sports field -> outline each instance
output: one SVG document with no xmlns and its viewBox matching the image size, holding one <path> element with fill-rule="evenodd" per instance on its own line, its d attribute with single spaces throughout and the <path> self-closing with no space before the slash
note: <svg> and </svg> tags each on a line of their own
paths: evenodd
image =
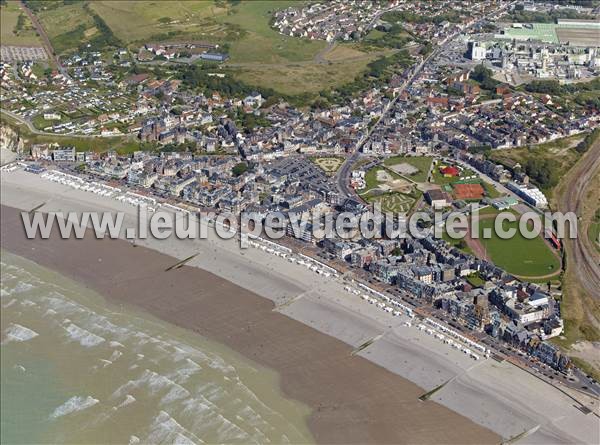
<svg viewBox="0 0 600 445">
<path fill-rule="evenodd" d="M 403 164 L 414 167 L 417 171 L 412 171 L 407 169 L 407 174 L 402 175 L 416 182 L 426 182 L 432 161 L 432 157 L 422 156 L 395 156 L 385 160 L 384 165 L 392 169 L 401 175 L 403 171 L 397 168 Z"/>
<path fill-rule="evenodd" d="M 501 36 L 505 38 L 520 40 L 535 40 L 543 42 L 556 44 L 561 43 L 565 44 L 568 43 L 575 46 L 595 46 L 598 41 L 598 37 L 600 30 L 598 26 L 591 24 L 582 25 L 582 24 L 563 23 L 559 24 L 551 23 L 528 23 L 522 27 L 506 28 Z"/>
<path fill-rule="evenodd" d="M 527 279 L 537 280 L 556 275 L 560 272 L 560 261 L 540 236 L 533 239 L 527 239 L 518 232 L 515 236 L 509 239 L 502 239 L 494 233 L 494 219 L 488 217 L 479 221 L 479 241 L 485 250 L 485 256 L 495 264 L 512 274 Z M 513 228 L 518 229 L 518 222 L 513 223 L 504 223 L 505 229 Z M 488 239 L 483 238 L 484 229 L 490 229 L 492 237 Z"/>
<path fill-rule="evenodd" d="M 19 6 L 18 1 L 9 1 L 0 6 L 0 43 L 4 45 L 33 46 L 41 46 L 41 42 L 30 20 Z"/>
</svg>

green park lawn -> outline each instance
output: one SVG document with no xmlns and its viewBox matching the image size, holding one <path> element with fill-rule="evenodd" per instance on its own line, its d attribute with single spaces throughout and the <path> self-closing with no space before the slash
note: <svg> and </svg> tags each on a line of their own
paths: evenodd
<svg viewBox="0 0 600 445">
<path fill-rule="evenodd" d="M 411 175 L 405 176 L 410 179 L 416 182 L 426 182 L 429 171 L 432 161 L 432 157 L 422 156 L 417 157 L 415 156 L 395 156 L 385 160 L 383 164 L 389 167 L 399 164 L 408 164 L 420 170 Z"/>
</svg>

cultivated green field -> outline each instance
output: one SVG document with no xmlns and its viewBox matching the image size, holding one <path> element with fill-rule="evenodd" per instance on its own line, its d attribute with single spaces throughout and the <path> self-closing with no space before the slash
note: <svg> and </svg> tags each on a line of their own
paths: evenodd
<svg viewBox="0 0 600 445">
<path fill-rule="evenodd" d="M 517 230 L 517 234 L 509 239 L 501 239 L 494 232 L 494 219 L 487 219 L 479 220 L 479 231 L 480 241 L 486 251 L 487 257 L 497 265 L 512 274 L 524 278 L 541 279 L 548 275 L 557 274 L 560 270 L 560 261 L 547 245 L 542 238 L 526 239 Z M 492 237 L 488 239 L 483 239 L 483 231 L 486 227 L 492 230 Z M 518 229 L 518 223 L 504 223 L 506 229 L 514 228 Z"/>
<path fill-rule="evenodd" d="M 41 42 L 30 20 L 22 10 L 17 1 L 9 1 L 4 5 L 0 6 L 0 43 L 4 45 L 22 45 L 41 46 Z"/>
</svg>

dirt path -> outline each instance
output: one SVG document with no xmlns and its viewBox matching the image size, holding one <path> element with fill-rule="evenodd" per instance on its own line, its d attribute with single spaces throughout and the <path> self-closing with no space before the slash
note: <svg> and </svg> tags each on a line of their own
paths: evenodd
<svg viewBox="0 0 600 445">
<path fill-rule="evenodd" d="M 485 248 L 479 239 L 474 238 L 470 235 L 472 234 L 471 226 L 469 226 L 466 237 L 465 236 L 465 241 L 468 247 L 472 250 L 473 254 L 478 258 L 483 259 L 489 261 Z"/>
<path fill-rule="evenodd" d="M 316 54 L 314 58 L 314 62 L 318 64 L 328 63 L 327 62 L 329 61 L 324 57 L 328 54 L 337 46 L 337 42 L 335 40 L 331 42 L 327 44 L 327 46 Z"/>
<path fill-rule="evenodd" d="M 45 31 L 43 27 L 33 12 L 27 7 L 23 1 L 21 1 L 20 6 L 30 19 L 40 37 L 48 55 L 49 59 L 56 65 L 59 70 L 65 77 L 69 78 L 68 72 L 61 64 L 56 54 L 48 36 Z"/>
</svg>

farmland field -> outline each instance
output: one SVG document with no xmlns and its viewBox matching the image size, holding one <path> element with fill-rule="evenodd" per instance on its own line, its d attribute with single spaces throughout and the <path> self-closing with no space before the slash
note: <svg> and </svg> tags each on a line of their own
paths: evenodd
<svg viewBox="0 0 600 445">
<path fill-rule="evenodd" d="M 30 20 L 19 6 L 18 1 L 9 1 L 4 5 L 0 6 L 0 43 L 4 45 L 41 46 L 41 42 Z M 21 22 L 19 25 L 19 19 Z"/>
</svg>

